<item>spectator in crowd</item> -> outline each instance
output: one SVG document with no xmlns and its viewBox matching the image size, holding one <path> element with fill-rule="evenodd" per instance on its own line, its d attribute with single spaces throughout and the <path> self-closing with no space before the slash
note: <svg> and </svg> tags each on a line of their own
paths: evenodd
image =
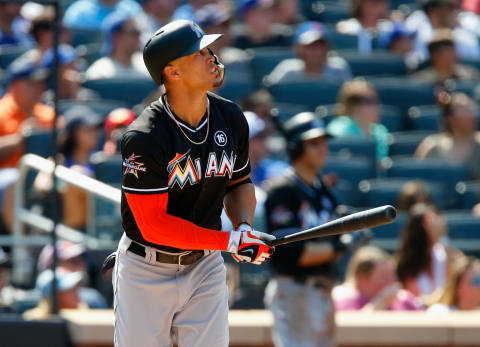
<svg viewBox="0 0 480 347">
<path fill-rule="evenodd" d="M 58 268 L 55 273 L 57 288 L 57 297 L 58 309 L 78 309 L 84 310 L 89 309 L 88 305 L 80 300 L 79 293 L 79 287 L 83 277 L 81 272 L 72 272 L 62 268 Z M 53 274 L 52 270 L 48 269 L 40 274 L 37 279 L 36 288 L 40 292 L 41 299 L 35 308 L 28 310 L 23 313 L 23 318 L 26 320 L 43 320 L 48 318 L 52 313 L 52 286 Z"/>
<path fill-rule="evenodd" d="M 373 85 L 361 78 L 358 78 L 344 83 L 339 93 L 338 103 L 339 105 L 339 116 L 332 120 L 328 125 L 327 129 L 332 136 L 339 137 L 356 137 L 360 138 L 371 139 L 375 142 L 376 148 L 376 157 L 378 161 L 388 156 L 388 141 L 389 133 L 385 126 L 379 123 L 380 119 L 380 105 L 376 91 Z"/>
<path fill-rule="evenodd" d="M 446 248 L 443 241 L 447 234 L 445 218 L 440 214 L 436 210 L 433 206 L 424 204 L 417 204 L 412 207 L 409 214 L 409 218 L 401 238 L 401 245 L 396 255 L 397 259 L 397 275 L 404 288 L 416 296 L 423 297 L 428 297 L 437 290 L 442 290 L 445 286 L 448 270 L 448 266 L 455 255 L 455 251 Z"/>
<path fill-rule="evenodd" d="M 82 274 L 82 281 L 79 287 L 79 296 L 81 300 L 87 303 L 90 308 L 97 308 L 95 309 L 107 308 L 108 305 L 102 295 L 94 288 L 87 287 L 89 281 L 88 280 L 87 265 L 85 259 L 87 255 L 87 251 L 83 245 L 74 243 L 66 240 L 58 240 L 56 244 L 58 261 L 58 266 L 72 272 L 77 272 Z M 51 244 L 44 246 L 44 247 L 40 253 L 37 264 L 38 273 L 40 273 L 51 268 L 53 261 L 53 248 Z"/>
<path fill-rule="evenodd" d="M 273 105 L 273 99 L 270 93 L 265 89 L 261 89 L 247 95 L 242 101 L 241 104 L 242 109 L 254 112 L 258 116 L 266 123 L 267 127 L 271 127 L 270 122 L 271 112 Z"/>
<path fill-rule="evenodd" d="M 68 28 L 77 28 L 101 30 L 104 21 L 111 13 L 122 13 L 132 17 L 140 13 L 143 10 L 136 0 L 77 0 L 69 6 L 65 12 L 63 19 L 63 24 Z"/>
<path fill-rule="evenodd" d="M 148 72 L 145 66 L 141 52 L 139 52 L 140 39 L 140 33 L 133 18 L 120 13 L 116 13 L 106 19 L 103 27 L 104 33 L 104 52 L 105 56 L 94 62 L 87 70 L 85 76 L 87 80 L 118 77 L 143 77 L 147 76 Z"/>
<path fill-rule="evenodd" d="M 298 23 L 301 19 L 300 10 L 300 0 L 274 0 L 274 6 L 273 4 L 274 14 L 274 22 L 285 25 L 294 25 Z"/>
<path fill-rule="evenodd" d="M 319 22 L 305 22 L 298 27 L 294 38 L 294 43 L 298 58 L 284 60 L 277 65 L 267 78 L 268 83 L 272 84 L 295 79 L 308 78 L 321 78 L 327 80 L 338 80 L 343 81 L 352 78 L 348 64 L 343 58 L 336 56 L 329 56 L 329 52 L 330 46 L 329 39 L 324 27 Z"/>
<path fill-rule="evenodd" d="M 177 0 L 139 0 L 140 3 L 143 9 L 135 18 L 136 24 L 141 34 L 141 41 L 143 47 L 148 40 L 154 33 L 155 31 L 169 22 L 177 5 Z"/>
<path fill-rule="evenodd" d="M 410 293 L 405 290 L 401 289 L 401 285 L 397 281 L 395 273 L 395 265 L 392 257 L 384 251 L 378 248 L 371 246 L 364 246 L 356 251 L 348 265 L 346 279 L 344 283 L 333 288 L 332 296 L 336 311 L 355 310 L 362 310 L 366 311 L 381 310 L 418 310 L 423 308 L 418 300 Z"/>
<path fill-rule="evenodd" d="M 11 303 L 8 299 L 8 295 L 6 295 L 7 288 L 9 280 L 8 277 L 11 264 L 4 250 L 0 246 L 0 313 L 7 313 L 11 312 Z"/>
<path fill-rule="evenodd" d="M 228 65 L 228 73 L 232 72 L 241 74 L 244 76 L 250 76 L 250 65 L 249 58 L 244 50 L 232 46 L 233 40 L 231 31 L 232 17 L 232 13 L 228 7 L 220 4 L 210 3 L 198 9 L 195 13 L 195 20 L 204 31 L 207 34 L 223 34 L 222 38 L 212 43 L 209 47 L 219 58 L 224 65 Z"/>
<path fill-rule="evenodd" d="M 461 256 L 453 262 L 446 284 L 445 288 L 436 303 L 427 310 L 432 313 L 437 314 L 455 311 L 475 310 L 480 308 L 480 260 L 471 257 Z"/>
<path fill-rule="evenodd" d="M 453 30 L 453 38 L 457 55 L 462 59 L 478 59 L 480 56 L 480 49 L 477 35 L 476 34 L 464 28 L 458 19 L 460 4 L 460 0 L 422 0 L 422 9 L 415 11 L 407 18 L 405 23 L 410 30 L 417 32 L 415 48 L 424 61 L 428 58 L 427 44 L 433 40 L 435 31 L 439 29 L 446 28 Z"/>
<path fill-rule="evenodd" d="M 412 75 L 415 78 L 422 81 L 432 83 L 442 83 L 446 80 L 451 79 L 467 81 L 477 81 L 480 77 L 480 72 L 476 69 L 472 67 L 464 65 L 458 63 L 458 59 L 455 50 L 455 43 L 454 43 L 451 30 L 447 29 L 441 29 L 435 32 L 435 36 L 432 41 L 428 44 L 428 49 L 430 57 L 431 66 L 424 69 Z"/>
<path fill-rule="evenodd" d="M 25 56 L 17 59 L 8 67 L 6 74 L 8 86 L 6 93 L 0 100 L 0 205 L 2 209 L 2 215 L 4 231 L 11 230 L 13 205 L 13 184 L 18 176 L 17 167 L 20 159 L 24 152 L 24 138 L 34 128 L 49 129 L 53 121 L 54 113 L 52 108 L 41 103 L 41 97 L 45 89 L 45 81 L 48 75 L 48 69 L 36 63 L 32 57 Z"/>
<path fill-rule="evenodd" d="M 250 111 L 245 111 L 244 113 L 249 125 L 249 156 L 252 170 L 251 177 L 254 184 L 260 187 L 266 180 L 275 178 L 282 174 L 289 166 L 288 164 L 282 161 L 272 159 L 268 157 L 269 153 L 267 148 L 266 139 L 269 132 L 265 122 L 256 114 Z"/>
<path fill-rule="evenodd" d="M 83 101 L 98 98 L 98 97 L 94 91 L 81 87 L 81 83 L 80 70 L 78 66 L 77 54 L 74 48 L 70 46 L 61 44 L 58 49 L 58 64 L 59 62 L 57 97 L 60 99 L 65 99 Z M 53 47 L 44 53 L 43 60 L 47 66 L 53 66 Z M 53 91 L 50 87 L 43 96 L 45 103 L 49 104 L 53 104 Z M 53 80 L 48 81 L 53 83 Z"/>
<path fill-rule="evenodd" d="M 182 5 L 177 8 L 174 12 L 172 19 L 173 20 L 183 19 L 188 20 L 195 21 L 195 12 L 207 4 L 212 3 L 217 3 L 219 0 L 188 0 Z"/>
<path fill-rule="evenodd" d="M 57 144 L 59 153 L 58 163 L 88 176 L 94 177 L 94 171 L 91 158 L 93 151 L 97 148 L 99 139 L 99 132 L 103 121 L 101 116 L 85 105 L 75 105 L 65 112 L 65 128 L 59 135 Z M 69 227 L 84 231 L 86 229 L 88 209 L 88 196 L 85 191 L 71 184 L 66 184 L 60 187 L 61 199 L 62 205 L 63 223 Z M 35 180 L 34 186 L 37 192 L 41 193 L 50 191 L 53 183 L 50 175 L 39 173 Z"/>
<path fill-rule="evenodd" d="M 442 93 L 438 99 L 443 109 L 443 131 L 439 133 L 427 136 L 420 144 L 415 153 L 416 157 L 421 159 L 426 158 L 442 158 L 457 162 L 463 163 L 467 168 L 471 177 L 477 180 L 480 179 L 480 133 L 477 126 L 477 111 L 473 102 L 466 94 L 460 93 L 456 93 L 452 95 L 447 93 Z"/>
<path fill-rule="evenodd" d="M 342 21 L 337 24 L 337 29 L 340 33 L 354 35 L 358 37 L 358 52 L 367 54 L 371 52 L 374 47 L 374 38 L 380 33 L 388 29 L 386 26 L 389 23 L 385 20 L 388 16 L 388 0 L 351 0 L 351 12 L 352 18 Z"/>
<path fill-rule="evenodd" d="M 106 139 L 103 148 L 103 153 L 108 156 L 112 156 L 118 153 L 118 143 L 127 127 L 136 119 L 136 114 L 132 110 L 124 108 L 118 108 L 111 111 L 106 118 L 104 127 L 105 135 Z"/>
<path fill-rule="evenodd" d="M 416 180 L 410 180 L 405 183 L 402 188 L 399 196 L 397 206 L 396 204 L 398 210 L 408 213 L 411 207 L 418 203 L 431 204 L 431 197 L 428 189 L 426 185 L 420 181 Z"/>
<path fill-rule="evenodd" d="M 273 19 L 274 14 L 273 7 L 273 0 L 242 0 L 238 11 L 240 18 L 245 24 L 245 32 L 240 34 L 236 37 L 234 46 L 242 49 L 269 46 L 290 46 L 290 29 L 286 26 L 274 24 Z"/>
<path fill-rule="evenodd" d="M 28 34 L 29 23 L 20 16 L 20 10 L 23 4 L 22 2 L 10 0 L 12 1 L 4 1 L 0 2 L 0 45 L 22 45 L 27 47 L 32 45 L 32 41 Z"/>
</svg>

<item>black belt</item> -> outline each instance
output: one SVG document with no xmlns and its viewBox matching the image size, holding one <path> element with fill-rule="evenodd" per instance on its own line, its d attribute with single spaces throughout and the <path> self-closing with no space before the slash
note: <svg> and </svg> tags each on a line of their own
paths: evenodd
<svg viewBox="0 0 480 347">
<path fill-rule="evenodd" d="M 172 254 L 166 254 L 159 251 L 155 251 L 156 257 L 157 262 L 173 264 L 186 265 L 190 265 L 196 262 L 206 254 L 204 250 L 197 250 L 193 251 L 189 251 L 189 253 L 176 255 Z M 145 247 L 140 244 L 132 241 L 128 249 L 131 252 L 144 258 L 146 255 Z"/>
</svg>

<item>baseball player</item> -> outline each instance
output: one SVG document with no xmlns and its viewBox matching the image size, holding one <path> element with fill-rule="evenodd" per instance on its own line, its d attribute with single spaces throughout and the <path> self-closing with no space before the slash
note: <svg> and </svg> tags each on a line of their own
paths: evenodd
<svg viewBox="0 0 480 347">
<path fill-rule="evenodd" d="M 226 275 L 220 251 L 230 252 L 237 261 L 261 264 L 274 250 L 263 241 L 275 239 L 270 235 L 255 231 L 251 227 L 256 201 L 250 175 L 248 152 L 248 126 L 243 114 L 237 105 L 208 91 L 222 84 L 224 67 L 207 47 L 222 35 L 205 35 L 201 28 L 191 21 L 179 20 L 170 23 L 159 29 L 146 44 L 143 53 L 146 66 L 153 80 L 159 85 L 164 84 L 166 93 L 149 105 L 129 127 L 122 138 L 121 147 L 123 162 L 122 196 L 121 207 L 124 234 L 119 242 L 113 274 L 115 323 L 115 347 L 147 346 L 171 346 L 173 334 L 179 346 L 228 346 L 228 315 Z M 222 231 L 220 217 L 223 207 L 235 228 L 231 231 Z"/>
<path fill-rule="evenodd" d="M 267 285 L 264 302 L 274 315 L 273 339 L 276 347 L 324 347 L 331 346 L 334 330 L 334 315 L 330 292 L 334 278 L 334 259 L 343 246 L 336 237 L 325 237 L 314 241 L 301 241 L 278 247 L 271 261 L 274 275 Z M 322 224 L 335 218 L 336 200 L 317 174 L 322 169 L 325 163 L 328 151 L 327 142 L 328 135 L 322 122 L 316 119 L 313 113 L 305 112 L 296 115 L 285 123 L 282 129 L 287 139 L 288 153 L 292 167 L 281 177 L 272 181 L 267 181 L 266 187 L 267 197 L 265 204 L 266 219 L 268 232 L 278 236 L 296 232 Z"/>
</svg>

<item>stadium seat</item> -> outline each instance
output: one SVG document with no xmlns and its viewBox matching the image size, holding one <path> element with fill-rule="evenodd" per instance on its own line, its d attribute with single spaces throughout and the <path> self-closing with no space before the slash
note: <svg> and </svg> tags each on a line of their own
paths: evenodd
<svg viewBox="0 0 480 347">
<path fill-rule="evenodd" d="M 100 43 L 90 43 L 92 44 L 82 45 L 76 48 L 80 63 L 81 64 L 85 65 L 83 69 L 86 69 L 97 60 L 101 58 L 102 56 L 102 44 Z M 83 58 L 83 63 L 82 61 Z"/>
<path fill-rule="evenodd" d="M 121 185 L 122 169 L 122 161 L 120 154 L 110 157 L 99 156 L 94 159 L 95 163 L 94 166 L 95 178 L 100 181 L 109 184 L 117 186 Z"/>
<path fill-rule="evenodd" d="M 404 119 L 398 107 L 386 105 L 382 105 L 380 113 L 381 117 L 380 121 L 390 132 L 394 132 L 401 131 L 405 129 Z M 337 108 L 337 104 L 332 104 L 330 105 L 321 105 L 316 108 L 316 113 L 328 124 L 334 117 L 338 115 Z"/>
<path fill-rule="evenodd" d="M 360 206 L 370 207 L 374 207 L 387 204 L 397 206 L 399 197 L 404 184 L 411 180 L 404 178 L 377 178 L 379 179 L 365 180 L 360 182 L 358 188 L 360 195 Z M 436 206 L 443 209 L 447 207 L 445 196 L 445 188 L 442 183 L 428 180 L 422 180 L 421 182 L 426 185 L 430 193 L 432 200 Z"/>
<path fill-rule="evenodd" d="M 400 132 L 392 133 L 391 142 L 389 146 L 389 156 L 409 155 L 413 155 L 416 149 L 423 139 L 433 133 L 430 131 L 408 131 L 406 132 Z"/>
<path fill-rule="evenodd" d="M 342 156 L 328 156 L 326 164 L 322 172 L 324 174 L 332 172 L 337 174 L 339 178 L 346 181 L 354 187 L 358 184 L 360 180 L 374 178 L 376 174 L 375 167 L 372 166 L 371 160 L 359 157 L 351 158 L 346 158 Z"/>
<path fill-rule="evenodd" d="M 336 23 L 342 20 L 350 18 L 350 12 L 349 7 L 345 4 L 339 3 L 335 1 L 327 1 L 305 0 L 301 1 L 303 15 L 310 20 L 315 20 L 324 23 Z"/>
<path fill-rule="evenodd" d="M 456 192 L 459 194 L 461 203 L 460 207 L 464 209 L 470 209 L 474 207 L 478 203 L 480 203 L 480 183 L 476 181 L 469 181 L 465 182 L 459 182 L 456 186 Z"/>
<path fill-rule="evenodd" d="M 243 74 L 239 74 L 227 73 L 222 87 L 215 92 L 223 97 L 235 101 L 239 101 L 248 94 L 256 90 L 256 86 L 255 85 L 250 77 Z"/>
<path fill-rule="evenodd" d="M 408 74 L 404 59 L 398 56 L 385 51 L 374 51 L 369 54 L 362 54 L 355 50 L 340 50 L 336 52 L 349 63 L 353 76 L 399 76 Z"/>
<path fill-rule="evenodd" d="M 350 158 L 356 158 L 361 157 L 370 160 L 374 166 L 375 158 L 375 152 L 376 148 L 373 140 L 358 138 L 347 137 L 345 138 L 334 138 L 328 141 L 328 145 L 330 154 L 332 155 L 349 157 Z"/>
<path fill-rule="evenodd" d="M 338 204 L 346 205 L 351 206 L 358 206 L 359 198 L 359 191 L 350 182 L 340 179 L 332 186 L 330 188 L 333 194 L 336 199 Z"/>
<path fill-rule="evenodd" d="M 400 244 L 401 236 L 407 222 L 407 216 L 403 213 L 397 213 L 397 217 L 394 222 L 378 227 L 372 228 L 373 239 L 370 244 L 379 247 L 387 251 L 391 252 L 397 250 Z"/>
<path fill-rule="evenodd" d="M 274 103 L 273 107 L 271 112 L 273 116 L 279 117 L 279 120 L 284 121 L 285 121 L 290 118 L 299 113 L 304 112 L 310 111 L 310 110 L 307 106 L 287 103 Z"/>
<path fill-rule="evenodd" d="M 458 182 L 467 180 L 469 178 L 466 167 L 460 164 L 447 160 L 437 159 L 428 159 L 420 160 L 408 157 L 410 158 L 400 158 L 394 159 L 392 165 L 387 171 L 388 177 L 395 178 L 406 178 L 426 180 L 430 180 L 445 183 L 445 203 L 448 208 L 454 208 L 459 205 L 459 198 L 455 191 L 455 187 Z"/>
<path fill-rule="evenodd" d="M 64 114 L 68 109 L 76 105 L 85 105 L 97 112 L 104 117 L 105 117 L 113 110 L 117 108 L 128 108 L 128 104 L 118 100 L 114 100 L 96 99 L 83 101 L 71 100 L 63 99 L 65 100 L 59 100 L 59 110 L 60 114 Z"/>
<path fill-rule="evenodd" d="M 247 52 L 249 54 L 251 71 L 256 82 L 259 86 L 261 83 L 263 78 L 271 72 L 273 71 L 277 64 L 286 59 L 295 57 L 295 53 L 291 48 L 287 47 L 266 47 L 264 48 L 248 49 Z"/>
<path fill-rule="evenodd" d="M 433 105 L 425 105 L 421 106 L 415 106 L 411 107 L 408 111 L 409 122 L 413 130 L 422 131 L 431 131 L 433 132 L 439 130 L 442 120 L 441 110 L 437 106 Z"/>
<path fill-rule="evenodd" d="M 124 102 L 130 107 L 140 103 L 153 92 L 158 88 L 151 78 L 144 77 L 146 78 L 114 78 L 90 80 L 83 83 L 84 88 L 91 89 L 98 94 L 101 98 L 111 100 L 116 100 Z"/>
<path fill-rule="evenodd" d="M 27 50 L 28 49 L 23 46 L 19 45 L 4 45 L 0 46 L 0 69 L 5 69 L 7 68 L 9 64 L 26 52 Z"/>
<path fill-rule="evenodd" d="M 377 89 L 382 104 L 385 104 L 399 107 L 404 115 L 407 116 L 408 110 L 411 106 L 430 104 L 435 104 L 435 100 L 433 92 L 433 85 L 419 82 L 406 77 L 391 78 L 383 77 L 369 77 L 368 79 Z"/>
<path fill-rule="evenodd" d="M 38 130 L 34 130 L 29 134 L 25 138 L 25 153 L 29 153 L 38 155 L 42 157 L 47 158 L 52 155 L 52 134 L 50 131 Z"/>
<path fill-rule="evenodd" d="M 276 102 L 300 104 L 305 105 L 312 109 L 321 104 L 332 104 L 336 102 L 338 92 L 341 86 L 341 83 L 322 80 L 304 79 L 281 82 L 267 87 Z"/>
<path fill-rule="evenodd" d="M 102 31 L 100 30 L 81 28 L 69 28 L 69 31 L 72 38 L 70 43 L 75 47 L 81 45 L 86 45 L 96 43 L 102 43 L 103 38 Z"/>
<path fill-rule="evenodd" d="M 480 252 L 480 218 L 473 216 L 470 210 L 465 210 L 463 211 L 454 211 L 450 212 L 446 211 L 444 214 L 447 220 L 448 228 L 448 235 L 453 245 L 463 251 L 469 253 L 474 253 L 478 255 Z"/>
</svg>

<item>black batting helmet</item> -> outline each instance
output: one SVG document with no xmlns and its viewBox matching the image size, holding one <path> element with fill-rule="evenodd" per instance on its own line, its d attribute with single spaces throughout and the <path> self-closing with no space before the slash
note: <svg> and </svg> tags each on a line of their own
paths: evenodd
<svg viewBox="0 0 480 347">
<path fill-rule="evenodd" d="M 143 51 L 143 58 L 146 66 L 152 78 L 158 86 L 163 83 L 162 78 L 162 72 L 165 66 L 172 61 L 178 58 L 192 54 L 208 46 L 221 37 L 223 34 L 216 34 L 206 35 L 200 27 L 194 22 L 187 20 L 177 20 L 167 24 L 156 31 L 146 44 Z M 216 64 L 219 64 L 218 59 L 215 55 Z"/>
<path fill-rule="evenodd" d="M 313 112 L 302 112 L 297 114 L 285 122 L 282 127 L 283 128 L 283 132 L 287 142 L 287 149 L 290 159 L 292 160 L 300 156 L 303 151 L 303 143 L 308 140 L 323 136 L 331 137 L 326 130 L 324 122 L 317 117 Z"/>
</svg>

